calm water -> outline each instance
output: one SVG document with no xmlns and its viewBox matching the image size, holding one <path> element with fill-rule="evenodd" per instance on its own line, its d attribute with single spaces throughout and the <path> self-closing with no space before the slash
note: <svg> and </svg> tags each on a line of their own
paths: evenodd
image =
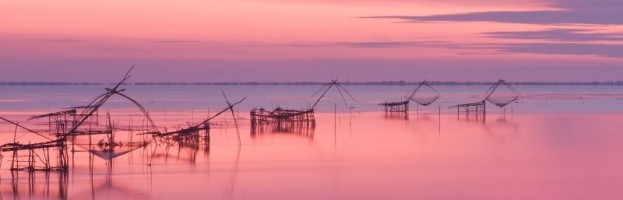
<svg viewBox="0 0 623 200">
<path fill-rule="evenodd" d="M 307 107 L 313 100 L 309 98 L 318 86 L 128 86 L 125 93 L 135 98 L 148 108 L 157 125 L 173 130 L 201 120 L 226 106 L 220 91 L 225 91 L 231 101 L 248 97 L 236 110 L 242 142 L 239 146 L 231 114 L 215 119 L 210 144 L 192 148 L 175 145 L 152 144 L 109 161 L 95 157 L 90 170 L 89 153 L 75 152 L 67 178 L 63 179 L 59 173 L 10 173 L 10 153 L 4 152 L 0 174 L 0 191 L 2 199 L 55 199 L 61 197 L 72 199 L 623 199 L 623 133 L 623 88 L 612 86 L 516 86 L 526 98 L 503 109 L 488 105 L 488 114 L 484 120 L 460 117 L 448 105 L 477 100 L 489 86 L 436 86 L 443 98 L 429 107 L 413 108 L 409 116 L 385 116 L 375 104 L 396 99 L 408 92 L 410 87 L 388 86 L 355 86 L 347 87 L 358 101 L 344 106 L 337 92 L 330 92 L 319 108 L 316 128 L 289 133 L 266 131 L 252 133 L 248 120 L 249 108 L 282 106 L 293 108 Z M 0 88 L 0 115 L 20 122 L 25 126 L 41 128 L 41 122 L 26 122 L 27 115 L 46 113 L 74 105 L 82 105 L 103 92 L 103 86 L 5 86 Z M 121 98 L 113 98 L 101 111 L 107 111 L 120 127 L 143 123 L 138 111 Z M 13 141 L 15 126 L 0 122 L 0 144 Z M 15 136 L 23 143 L 44 141 L 19 129 Z M 118 137 L 129 137 L 130 132 L 121 132 Z"/>
</svg>

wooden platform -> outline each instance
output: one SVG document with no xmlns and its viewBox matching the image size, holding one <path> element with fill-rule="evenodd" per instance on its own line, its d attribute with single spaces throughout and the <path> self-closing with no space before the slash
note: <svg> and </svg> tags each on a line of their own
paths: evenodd
<svg viewBox="0 0 623 200">
<path fill-rule="evenodd" d="M 408 112 L 409 108 L 409 100 L 405 100 L 407 101 L 392 102 L 388 102 L 379 104 L 379 105 L 383 106 L 385 112 L 389 113 L 394 112 Z"/>
</svg>

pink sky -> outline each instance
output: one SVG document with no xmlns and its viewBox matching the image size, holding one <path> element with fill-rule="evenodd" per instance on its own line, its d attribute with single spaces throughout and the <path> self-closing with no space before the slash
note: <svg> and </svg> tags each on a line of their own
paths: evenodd
<svg viewBox="0 0 623 200">
<path fill-rule="evenodd" d="M 0 19 L 3 23 L 0 32 L 0 81 L 109 81 L 133 64 L 138 66 L 134 81 L 316 81 L 337 78 L 356 81 L 393 80 L 492 80 L 499 76 L 518 81 L 548 81 L 620 80 L 623 73 L 623 20 L 617 19 L 623 11 L 622 3 L 606 0 L 555 0 L 544 2 L 524 0 L 511 2 L 486 0 L 400 1 L 378 0 L 354 1 L 303 0 L 161 1 L 116 1 L 98 2 L 65 0 L 61 1 L 0 1 Z M 101 76 L 91 78 L 83 74 L 95 72 Z"/>
</svg>

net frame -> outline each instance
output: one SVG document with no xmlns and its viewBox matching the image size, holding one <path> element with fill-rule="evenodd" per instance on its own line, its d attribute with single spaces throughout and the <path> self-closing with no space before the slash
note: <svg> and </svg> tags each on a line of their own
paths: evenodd
<svg viewBox="0 0 623 200">
<path fill-rule="evenodd" d="M 498 82 L 490 87 L 485 94 L 483 101 L 487 101 L 501 108 L 506 106 L 512 103 L 517 101 L 520 97 L 522 97 L 521 93 L 517 90 L 511 85 L 506 82 L 505 80 L 499 78 Z M 492 96 L 499 87 L 501 85 L 502 85 L 508 88 L 514 96 L 507 97 L 506 100 L 498 100 L 500 101 L 491 98 Z"/>
<path fill-rule="evenodd" d="M 423 106 L 427 106 L 433 103 L 440 98 L 441 98 L 441 94 L 435 89 L 425 80 L 425 81 L 420 82 L 420 84 L 411 91 L 408 96 L 408 99 L 415 102 L 416 103 Z M 426 87 L 432 90 L 435 94 L 434 96 L 430 97 L 418 97 L 420 98 L 415 97 L 417 93 L 422 87 Z"/>
</svg>

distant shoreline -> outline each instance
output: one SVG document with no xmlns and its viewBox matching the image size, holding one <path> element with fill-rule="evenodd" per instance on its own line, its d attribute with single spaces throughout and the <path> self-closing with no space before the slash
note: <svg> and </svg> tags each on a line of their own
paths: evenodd
<svg viewBox="0 0 623 200">
<path fill-rule="evenodd" d="M 148 86 L 155 85 L 236 85 L 259 85 L 257 86 L 266 85 L 285 85 L 283 86 L 291 85 L 295 86 L 308 85 L 322 85 L 327 83 L 325 82 L 132 82 L 124 84 L 126 85 Z M 78 82 L 27 82 L 0 82 L 0 86 L 76 86 L 99 85 L 113 85 L 117 83 Z M 600 85 L 623 86 L 623 81 L 587 81 L 585 82 L 507 82 L 514 85 Z M 396 81 L 378 81 L 374 82 L 342 82 L 343 85 L 383 86 L 393 86 L 416 85 L 420 82 Z M 496 82 L 455 81 L 429 81 L 429 84 L 434 85 L 446 85 L 450 86 L 455 85 L 490 85 Z"/>
</svg>

